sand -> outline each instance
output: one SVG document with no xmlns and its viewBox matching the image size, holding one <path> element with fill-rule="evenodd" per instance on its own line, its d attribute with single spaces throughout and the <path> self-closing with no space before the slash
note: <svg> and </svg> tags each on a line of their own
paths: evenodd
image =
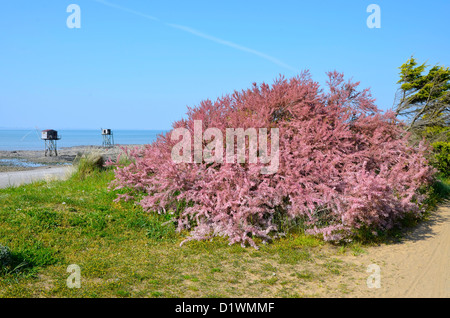
<svg viewBox="0 0 450 318">
<path fill-rule="evenodd" d="M 101 154 L 106 158 L 116 158 L 118 154 L 122 151 L 120 146 L 115 146 L 111 148 L 106 148 L 99 146 L 77 146 L 73 147 L 66 147 L 58 149 L 58 156 L 44 156 L 44 150 L 36 150 L 38 151 L 30 150 L 2 151 L 0 151 L 0 159 L 24 159 L 36 163 L 41 163 L 47 165 L 51 165 L 69 163 L 73 163 L 78 154 L 79 155 L 95 152 Z M 134 145 L 129 145 L 130 147 Z"/>
<path fill-rule="evenodd" d="M 446 202 L 428 219 L 412 230 L 398 243 L 368 248 L 366 254 L 355 256 L 346 256 L 345 261 L 352 262 L 360 267 L 361 271 L 355 275 L 359 284 L 353 292 L 347 296 L 352 297 L 401 298 L 450 298 L 450 202 Z M 367 267 L 372 264 L 378 265 L 380 270 L 380 288 L 368 288 L 367 278 L 375 272 L 367 272 Z"/>
</svg>

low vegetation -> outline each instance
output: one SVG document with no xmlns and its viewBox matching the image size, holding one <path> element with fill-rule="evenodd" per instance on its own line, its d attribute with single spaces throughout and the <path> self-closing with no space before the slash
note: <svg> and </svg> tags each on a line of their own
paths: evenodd
<svg viewBox="0 0 450 318">
<path fill-rule="evenodd" d="M 113 171 L 85 161 L 71 178 L 65 181 L 41 182 L 0 190 L 0 297 L 296 297 L 345 296 L 357 282 L 352 280 L 352 274 L 357 268 L 340 260 L 341 253 L 364 254 L 364 244 L 356 242 L 339 245 L 334 245 L 312 236 L 305 235 L 300 226 L 291 226 L 286 236 L 270 244 L 260 244 L 260 249 L 244 248 L 239 245 L 229 246 L 227 239 L 218 237 L 210 241 L 193 241 L 179 246 L 189 233 L 177 233 L 169 214 L 161 215 L 144 212 L 142 207 L 132 202 L 114 202 L 117 193 L 108 189 L 108 185 L 114 177 Z M 81 269 L 81 288 L 68 288 L 66 282 L 69 274 L 66 267 L 76 263 Z M 441 198 L 449 193 L 450 187 L 443 182 L 439 182 L 436 187 L 434 205 Z"/>
</svg>

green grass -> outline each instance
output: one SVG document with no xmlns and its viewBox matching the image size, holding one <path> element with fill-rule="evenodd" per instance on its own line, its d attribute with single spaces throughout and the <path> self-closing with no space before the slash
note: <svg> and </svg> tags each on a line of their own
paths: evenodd
<svg viewBox="0 0 450 318">
<path fill-rule="evenodd" d="M 180 247 L 180 243 L 189 234 L 177 232 L 169 216 L 144 212 L 141 207 L 133 202 L 114 202 L 117 193 L 108 189 L 108 185 L 114 177 L 113 172 L 94 165 L 80 170 L 67 181 L 39 182 L 14 188 L 0 189 L 0 243 L 9 249 L 11 261 L 0 268 L 0 297 L 266 297 L 302 297 L 313 293 L 314 286 L 330 281 L 350 268 L 334 260 L 328 260 L 331 249 L 336 255 L 343 251 L 339 248 L 303 234 L 295 232 L 270 244 L 260 244 L 260 249 L 244 248 L 239 245 L 230 246 L 225 238 L 216 238 L 211 241 L 191 241 Z M 67 266 L 77 264 L 81 269 L 81 288 L 67 288 L 66 281 L 69 276 Z M 355 255 L 365 252 L 358 243 L 347 248 Z M 342 294 L 342 288 L 336 287 L 334 292 Z M 315 261 L 327 259 L 320 264 Z M 445 192 L 447 188 L 443 187 L 440 191 Z"/>
<path fill-rule="evenodd" d="M 114 176 L 112 171 L 94 167 L 82 168 L 67 181 L 40 182 L 0 190 L 0 244 L 8 247 L 12 261 L 0 271 L 0 297 L 216 297 L 246 297 L 271 296 L 274 289 L 297 289 L 304 277 L 288 276 L 292 273 L 312 272 L 314 257 L 321 254 L 322 241 L 299 234 L 292 234 L 271 244 L 264 245 L 258 250 L 237 245 L 229 246 L 227 239 L 221 238 L 203 242 L 191 241 L 180 247 L 180 243 L 189 234 L 176 232 L 175 227 L 168 216 L 144 212 L 141 207 L 133 202 L 114 202 L 117 193 L 108 190 L 108 185 Z M 69 276 L 67 266 L 77 264 L 81 269 L 81 288 L 67 288 L 66 281 Z M 327 276 L 329 271 L 319 266 L 315 268 L 323 273 L 311 277 Z M 272 277 L 274 272 L 291 278 L 282 280 L 277 276 Z"/>
<path fill-rule="evenodd" d="M 440 203 L 444 200 L 449 200 L 450 198 L 450 177 L 445 177 L 441 175 L 439 176 L 438 176 L 436 181 L 433 185 L 433 191 L 434 195 L 433 196 L 436 203 Z"/>
</svg>

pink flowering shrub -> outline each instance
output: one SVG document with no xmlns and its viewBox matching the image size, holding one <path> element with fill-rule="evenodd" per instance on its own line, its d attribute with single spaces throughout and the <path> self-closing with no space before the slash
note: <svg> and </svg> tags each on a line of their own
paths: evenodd
<svg viewBox="0 0 450 318">
<path fill-rule="evenodd" d="M 204 130 L 210 127 L 219 128 L 225 137 L 225 128 L 279 128 L 279 168 L 274 174 L 260 174 L 264 163 L 187 163 L 175 163 L 171 157 L 172 148 L 179 140 L 171 141 L 171 131 L 143 149 L 127 149 L 133 163 L 123 166 L 117 165 L 112 188 L 123 189 L 117 199 L 137 199 L 145 210 L 161 213 L 174 213 L 179 230 L 190 230 L 189 239 L 203 240 L 217 236 L 227 236 L 230 244 L 237 243 L 255 245 L 254 237 L 270 240 L 281 231 L 276 221 L 280 216 L 292 219 L 303 219 L 307 233 L 322 235 L 324 239 L 337 241 L 351 237 L 361 226 L 375 231 L 390 229 L 406 214 L 420 215 L 422 203 L 425 197 L 419 190 L 430 182 L 434 172 L 425 159 L 428 149 L 423 143 L 415 147 L 410 146 L 401 124 L 391 111 L 383 113 L 377 109 L 368 89 L 358 90 L 358 83 L 344 81 L 343 75 L 335 72 L 328 73 L 327 91 L 323 92 L 317 83 L 312 81 L 308 72 L 287 80 L 283 78 L 277 79 L 273 85 L 255 84 L 249 89 L 219 98 L 214 102 L 205 99 L 197 108 L 189 108 L 187 119 L 174 122 L 173 128 L 184 127 L 193 133 L 194 120 L 202 120 Z"/>
</svg>

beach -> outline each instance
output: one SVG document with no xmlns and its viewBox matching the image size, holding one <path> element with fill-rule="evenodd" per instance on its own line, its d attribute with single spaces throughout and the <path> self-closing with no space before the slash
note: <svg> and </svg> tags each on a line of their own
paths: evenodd
<svg viewBox="0 0 450 318">
<path fill-rule="evenodd" d="M 84 146 L 64 147 L 57 150 L 59 156 L 45 156 L 44 150 L 14 150 L 8 151 L 4 150 L 0 150 L 0 159 L 16 160 L 45 165 L 49 165 L 72 164 L 76 157 L 84 154 L 95 153 L 101 154 L 105 159 L 109 158 L 114 159 L 122 152 L 122 148 L 126 145 L 117 145 L 111 148 L 107 148 L 100 146 Z M 141 146 L 143 145 L 127 145 L 127 147 Z M 21 170 L 26 170 L 27 166 L 22 168 L 18 167 Z M 2 166 L 0 163 L 0 170 Z"/>
</svg>

